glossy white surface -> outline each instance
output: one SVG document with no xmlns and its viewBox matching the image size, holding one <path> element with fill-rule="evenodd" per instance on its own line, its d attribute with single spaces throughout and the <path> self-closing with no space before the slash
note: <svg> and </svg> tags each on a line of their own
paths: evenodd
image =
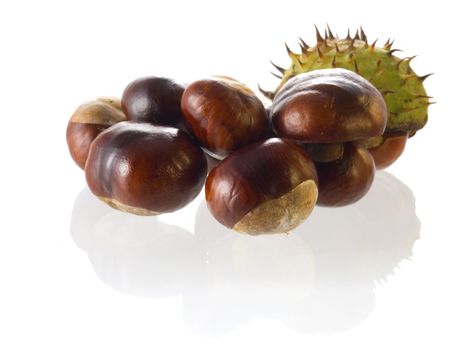
<svg viewBox="0 0 467 350">
<path fill-rule="evenodd" d="M 462 63 L 467 51 L 460 41 L 465 33 L 463 13 L 455 2 L 419 5 L 396 1 L 389 4 L 286 2 L 272 4 L 203 2 L 81 2 L 77 3 L 20 1 L 0 4 L 1 185 L 2 212 L 0 223 L 0 349 L 242 349 L 344 349 L 466 348 L 465 328 L 467 310 L 465 200 L 467 193 L 465 182 L 465 72 Z M 297 35 L 314 44 L 313 22 L 323 27 L 327 21 L 341 36 L 362 23 L 370 40 L 396 38 L 395 47 L 405 50 L 401 56 L 418 54 L 412 65 L 418 74 L 437 73 L 426 81 L 427 91 L 438 103 L 430 107 L 428 126 L 410 141 L 402 158 L 386 171 L 379 172 L 370 193 L 355 205 L 337 209 L 316 208 L 307 222 L 289 235 L 250 237 L 229 232 L 212 219 L 201 196 L 183 210 L 155 218 L 136 217 L 109 209 L 89 194 L 81 171 L 70 160 L 64 139 L 67 119 L 79 103 L 100 95 L 119 95 L 128 82 L 141 75 L 160 74 L 187 81 L 213 74 L 231 75 L 253 87 L 259 82 L 269 89 L 277 82 L 269 77 L 269 58 L 281 65 L 288 64 L 283 41 L 298 51 Z"/>
</svg>

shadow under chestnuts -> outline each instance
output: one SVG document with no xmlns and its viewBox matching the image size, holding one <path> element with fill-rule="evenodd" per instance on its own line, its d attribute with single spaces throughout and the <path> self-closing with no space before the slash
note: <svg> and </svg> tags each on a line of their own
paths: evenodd
<svg viewBox="0 0 467 350">
<path fill-rule="evenodd" d="M 374 178 L 375 170 L 391 165 L 404 150 L 407 134 L 384 135 L 387 119 L 387 109 L 382 95 L 371 83 L 354 72 L 335 68 L 300 74 L 290 79 L 276 93 L 271 105 L 266 108 L 250 88 L 231 78 L 220 76 L 198 80 L 186 86 L 168 78 L 146 77 L 131 82 L 123 92 L 121 103 L 119 99 L 100 99 L 80 106 L 70 119 L 67 131 L 67 142 L 73 159 L 84 170 L 88 185 L 94 195 L 115 209 L 138 215 L 156 215 L 177 210 L 187 205 L 200 193 L 204 184 L 207 205 L 214 218 L 227 227 L 239 232 L 254 235 L 266 233 L 288 233 L 307 219 L 315 205 L 340 206 L 356 202 L 368 192 Z"/>
</svg>

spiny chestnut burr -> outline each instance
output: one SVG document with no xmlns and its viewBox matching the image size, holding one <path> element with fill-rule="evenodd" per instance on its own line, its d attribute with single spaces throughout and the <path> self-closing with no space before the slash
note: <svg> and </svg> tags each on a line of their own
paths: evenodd
<svg viewBox="0 0 467 350">
<path fill-rule="evenodd" d="M 239 232 L 255 235 L 263 233 L 280 233 L 289 232 L 303 222 L 310 214 L 315 205 L 317 195 L 318 177 L 313 163 L 304 150 L 291 141 L 277 138 L 271 138 L 245 147 L 233 153 L 222 161 L 210 172 L 206 181 L 205 192 L 207 205 L 214 217 L 222 224 Z"/>
<path fill-rule="evenodd" d="M 191 137 L 183 131 L 175 128 L 158 126 L 147 123 L 121 122 L 101 133 L 92 143 L 85 169 L 86 179 L 90 189 L 99 198 L 116 209 L 139 215 L 156 215 L 162 213 L 171 212 L 181 208 L 193 200 L 199 193 L 204 183 L 206 175 L 206 160 L 202 150 L 196 145 Z"/>
<path fill-rule="evenodd" d="M 246 86 L 231 78 L 225 77 L 215 77 L 207 79 L 199 80 L 187 86 L 182 96 L 181 105 L 184 119 L 195 136 L 211 155 L 221 159 L 237 149 L 263 139 L 268 125 L 267 115 L 262 103 L 254 93 Z"/>
<path fill-rule="evenodd" d="M 157 77 L 144 77 L 131 82 L 125 89 L 122 96 L 122 108 L 128 120 L 132 121 L 153 123 L 157 125 L 181 127 L 183 123 L 180 106 L 180 100 L 185 87 L 169 78 Z"/>
<path fill-rule="evenodd" d="M 344 206 L 356 202 L 366 194 L 370 188 L 374 178 L 375 168 L 373 159 L 369 151 L 352 143 L 346 143 L 343 156 L 341 159 L 329 162 L 315 162 L 319 179 L 319 194 L 317 204 L 324 206 Z"/>
<path fill-rule="evenodd" d="M 116 98 L 109 98 L 103 97 L 83 104 L 78 107 L 71 117 L 68 124 L 66 132 L 66 137 L 69 150 L 72 158 L 81 169 L 84 169 L 90 146 L 96 137 L 104 130 L 113 125 L 126 119 L 121 109 L 120 100 Z"/>
<path fill-rule="evenodd" d="M 372 84 L 356 73 L 343 69 L 336 68 L 334 69 L 324 69 L 300 74 L 289 80 L 277 93 L 274 98 L 271 111 L 271 119 L 276 132 L 281 137 L 288 138 L 303 142 L 318 143 L 330 143 L 351 141 L 380 135 L 384 132 L 387 120 L 387 109 L 382 95 Z"/>
</svg>

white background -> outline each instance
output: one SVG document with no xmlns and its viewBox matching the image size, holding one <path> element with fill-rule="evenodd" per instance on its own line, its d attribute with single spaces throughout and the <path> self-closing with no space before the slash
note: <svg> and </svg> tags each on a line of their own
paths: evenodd
<svg viewBox="0 0 467 350">
<path fill-rule="evenodd" d="M 454 2 L 401 2 L 311 1 L 256 2 L 154 1 L 149 2 L 45 1 L 3 1 L 0 5 L 0 141 L 1 149 L 0 292 L 0 349 L 242 349 L 353 349 L 466 348 L 466 300 L 467 234 L 465 226 L 466 194 L 465 176 L 466 78 L 465 12 Z M 66 121 L 79 104 L 98 95 L 119 95 L 130 80 L 149 74 L 168 76 L 187 82 L 213 74 L 230 75 L 254 87 L 259 83 L 271 89 L 276 82 L 269 74 L 269 58 L 281 65 L 289 64 L 283 42 L 298 50 L 298 35 L 313 45 L 315 22 L 321 29 L 327 23 L 342 36 L 362 24 L 370 40 L 396 38 L 395 47 L 405 51 L 400 55 L 418 55 L 412 65 L 417 74 L 436 73 L 426 81 L 427 92 L 438 102 L 429 108 L 429 124 L 411 140 L 401 160 L 385 172 L 379 173 L 368 196 L 354 206 L 338 209 L 317 209 L 305 224 L 289 236 L 247 238 L 227 231 L 211 219 L 201 196 L 181 212 L 156 218 L 139 218 L 109 210 L 87 193 L 82 171 L 71 162 L 65 142 Z"/>
</svg>

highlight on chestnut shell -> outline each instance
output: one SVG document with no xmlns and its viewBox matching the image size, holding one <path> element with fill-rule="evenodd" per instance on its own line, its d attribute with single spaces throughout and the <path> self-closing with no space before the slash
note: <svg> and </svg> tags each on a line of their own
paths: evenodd
<svg viewBox="0 0 467 350">
<path fill-rule="evenodd" d="M 202 189 L 206 175 L 206 159 L 203 152 L 188 134 L 176 128 L 157 126 L 147 123 L 121 122 L 101 133 L 92 143 L 85 169 L 86 179 L 89 187 L 96 196 L 114 208 L 134 214 L 141 215 L 157 215 L 163 213 L 172 212 L 183 207 L 192 201 Z"/>
<path fill-rule="evenodd" d="M 119 122 L 126 120 L 126 118 L 122 111 L 119 98 L 101 97 L 95 100 L 84 103 L 78 107 L 72 115 L 67 125 L 66 136 L 67 143 L 71 157 L 80 168 L 84 170 L 90 147 L 95 138 L 103 131 L 109 127 Z"/>
<path fill-rule="evenodd" d="M 356 73 L 345 69 L 333 68 L 331 69 L 322 69 L 300 74 L 288 80 L 285 84 L 275 95 L 272 105 L 270 117 L 276 132 L 279 136 L 296 140 L 301 142 L 318 143 L 328 143 L 345 142 L 372 137 L 383 134 L 387 121 L 387 109 L 382 95 L 372 84 Z"/>
<path fill-rule="evenodd" d="M 122 96 L 122 108 L 129 121 L 153 123 L 154 125 L 181 127 L 183 124 L 183 120 L 180 105 L 180 100 L 184 90 L 184 86 L 172 79 L 161 77 L 150 76 L 137 79 L 127 85 Z"/>
<path fill-rule="evenodd" d="M 363 197 L 369 190 L 373 181 L 375 173 L 375 166 L 373 158 L 368 150 L 363 147 L 360 147 L 352 143 L 346 143 L 342 158 L 334 161 L 326 162 L 315 162 L 319 180 L 319 195 L 317 201 L 318 205 L 327 206 L 342 206 L 354 203 Z"/>
<path fill-rule="evenodd" d="M 315 205 L 318 194 L 318 178 L 315 165 L 304 150 L 291 141 L 277 138 L 272 138 L 245 147 L 233 153 L 222 161 L 210 172 L 206 181 L 205 190 L 207 206 L 215 218 L 222 224 L 239 232 L 254 235 L 266 233 L 284 233 L 292 230 L 303 222 L 311 213 Z"/>
<path fill-rule="evenodd" d="M 212 156 L 222 159 L 235 150 L 263 139 L 267 132 L 268 120 L 263 104 L 250 88 L 234 79 L 222 76 L 195 81 L 186 87 L 181 99 L 181 106 L 184 118 L 189 129 Z"/>
</svg>

